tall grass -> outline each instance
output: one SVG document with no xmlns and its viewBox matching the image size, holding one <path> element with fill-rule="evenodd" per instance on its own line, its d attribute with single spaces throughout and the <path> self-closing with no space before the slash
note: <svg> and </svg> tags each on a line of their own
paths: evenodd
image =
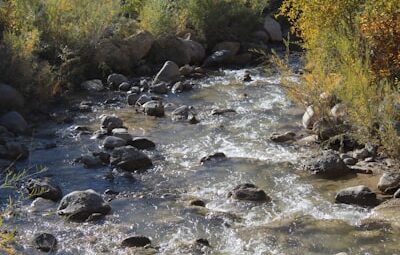
<svg viewBox="0 0 400 255">
<path fill-rule="evenodd" d="M 400 102 L 399 85 L 397 81 L 400 70 L 400 51 L 399 44 L 395 43 L 400 37 L 400 24 L 399 19 L 393 17 L 399 17 L 400 11 L 400 1 L 392 0 L 378 3 L 372 0 L 356 0 L 352 1 L 342 0 L 285 0 L 280 12 L 289 18 L 304 42 L 306 50 L 306 72 L 299 87 L 291 85 L 289 90 L 301 101 L 306 104 L 313 104 L 320 113 L 327 110 L 320 97 L 321 93 L 333 95 L 347 107 L 351 124 L 355 127 L 355 134 L 363 142 L 372 141 L 381 145 L 385 152 L 394 156 L 400 155 L 400 138 L 394 129 L 393 123 L 399 120 L 399 113 L 395 110 L 394 105 Z M 387 17 L 391 17 L 394 23 L 387 23 Z"/>
</svg>

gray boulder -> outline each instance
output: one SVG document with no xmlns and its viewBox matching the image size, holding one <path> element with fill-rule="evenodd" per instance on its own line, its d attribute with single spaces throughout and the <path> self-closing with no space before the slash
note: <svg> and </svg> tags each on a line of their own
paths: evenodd
<svg viewBox="0 0 400 255">
<path fill-rule="evenodd" d="M 264 20 L 264 29 L 268 34 L 271 41 L 277 41 L 279 42 L 283 40 L 282 31 L 280 24 L 274 19 L 270 16 L 266 16 Z"/>
<path fill-rule="evenodd" d="M 255 202 L 270 202 L 271 198 L 265 194 L 267 193 L 260 189 L 256 186 L 255 185 L 246 183 L 247 184 L 241 184 L 237 186 L 231 191 L 228 193 L 228 197 L 238 200 L 252 201 Z"/>
<path fill-rule="evenodd" d="M 130 93 L 127 97 L 127 101 L 128 105 L 132 105 L 131 106 L 135 105 L 138 100 L 141 96 L 139 94 L 133 93 L 131 95 Z"/>
<path fill-rule="evenodd" d="M 128 81 L 127 77 L 121 74 L 118 74 L 114 73 L 110 75 L 109 75 L 107 79 L 107 83 L 110 88 L 115 89 L 119 88 L 120 85 L 125 82 L 129 82 Z"/>
<path fill-rule="evenodd" d="M 350 170 L 343 161 L 338 154 L 332 151 L 325 151 L 322 156 L 312 159 L 305 164 L 305 169 L 309 171 L 314 175 L 323 178 L 332 179 L 342 177 L 348 175 L 350 172 Z"/>
<path fill-rule="evenodd" d="M 172 83 L 178 81 L 180 78 L 180 73 L 178 65 L 172 61 L 167 61 L 161 69 L 157 74 L 154 79 L 153 84 L 156 84 L 162 82 L 167 82 Z"/>
<path fill-rule="evenodd" d="M 58 201 L 62 198 L 62 192 L 60 187 L 55 183 L 46 178 L 44 179 L 32 179 L 27 182 L 27 186 L 26 187 L 29 193 L 29 197 L 32 199 L 38 198 L 39 197 L 57 202 Z"/>
<path fill-rule="evenodd" d="M 161 101 L 152 100 L 142 105 L 143 110 L 146 115 L 158 117 L 163 117 L 165 114 L 165 110 L 163 105 Z"/>
<path fill-rule="evenodd" d="M 157 39 L 154 43 L 149 54 L 149 58 L 151 62 L 161 64 L 167 61 L 171 61 L 175 62 L 179 66 L 183 66 L 183 65 L 191 63 L 193 53 L 193 49 L 187 46 L 189 43 L 182 39 L 172 35 L 166 35 L 168 36 L 163 36 Z"/>
<path fill-rule="evenodd" d="M 103 147 L 106 149 L 114 149 L 118 147 L 121 147 L 126 145 L 126 140 L 123 139 L 115 136 L 109 136 L 105 138 L 103 142 Z"/>
<path fill-rule="evenodd" d="M 130 90 L 131 90 L 132 85 L 128 82 L 124 82 L 120 84 L 118 88 L 121 92 L 122 91 L 126 92 Z"/>
<path fill-rule="evenodd" d="M 104 86 L 101 80 L 97 79 L 93 79 L 95 80 L 89 80 L 82 83 L 81 84 L 82 89 L 83 89 L 90 92 L 98 92 L 104 90 Z"/>
<path fill-rule="evenodd" d="M 0 83 L 0 112 L 4 111 L 17 110 L 22 109 L 24 105 L 24 99 L 23 97 L 17 90 L 10 86 L 5 84 Z"/>
<path fill-rule="evenodd" d="M 197 64 L 202 63 L 202 62 L 205 57 L 205 48 L 199 43 L 195 41 L 188 39 L 181 39 L 181 40 L 184 44 L 186 47 L 190 57 L 190 63 L 193 64 Z"/>
<path fill-rule="evenodd" d="M 140 60 L 147 56 L 152 46 L 154 41 L 154 37 L 150 33 L 146 32 L 141 32 L 124 39 L 108 38 L 102 39 L 96 46 L 95 61 L 99 64 L 105 65 L 114 71 L 125 73 L 131 73 L 134 67 L 138 65 Z"/>
<path fill-rule="evenodd" d="M 143 94 L 145 95 L 142 95 L 137 99 L 135 103 L 136 105 L 141 106 L 148 102 L 152 101 L 153 100 L 151 96 L 147 95 Z"/>
<path fill-rule="evenodd" d="M 148 156 L 134 147 L 132 146 L 126 146 L 124 147 L 116 148 L 111 155 L 110 161 L 111 165 L 115 166 L 125 171 L 132 172 L 138 171 L 142 172 L 152 166 L 152 162 Z"/>
<path fill-rule="evenodd" d="M 89 189 L 84 191 L 75 191 L 70 193 L 63 197 L 57 210 L 57 212 L 59 215 L 67 217 L 67 219 L 71 221 L 82 222 L 88 219 L 91 215 L 96 214 L 105 215 L 109 213 L 111 209 L 110 205 L 104 201 L 100 194 L 97 193 L 93 190 Z"/>
<path fill-rule="evenodd" d="M 128 133 L 128 130 L 124 128 L 116 128 L 118 129 L 114 129 L 112 130 L 112 134 L 115 138 L 116 137 L 120 138 L 126 141 L 127 142 L 131 140 L 132 140 L 132 135 Z"/>
<path fill-rule="evenodd" d="M 5 127 L 7 130 L 12 132 L 16 134 L 23 134 L 27 132 L 28 130 L 28 125 L 24 118 L 17 112 L 16 111 L 12 111 L 7 113 L 6 113 L 0 117 L 0 125 Z"/>
<path fill-rule="evenodd" d="M 161 82 L 154 84 L 151 86 L 150 86 L 149 90 L 151 93 L 158 94 L 167 94 L 169 92 L 168 85 L 168 84 L 164 82 Z"/>
<path fill-rule="evenodd" d="M 352 204 L 362 206 L 376 206 L 378 203 L 375 193 L 371 191 L 368 187 L 361 185 L 359 186 L 346 188 L 338 192 L 335 198 L 336 203 Z"/>
<path fill-rule="evenodd" d="M 394 192 L 396 188 L 400 188 L 400 173 L 398 172 L 385 172 L 380 178 L 378 184 L 378 189 L 383 192 L 386 193 L 391 193 L 392 190 Z"/>
<path fill-rule="evenodd" d="M 105 115 L 101 117 L 101 127 L 109 132 L 116 128 L 122 128 L 123 126 L 123 122 L 119 117 L 111 115 Z"/>
</svg>

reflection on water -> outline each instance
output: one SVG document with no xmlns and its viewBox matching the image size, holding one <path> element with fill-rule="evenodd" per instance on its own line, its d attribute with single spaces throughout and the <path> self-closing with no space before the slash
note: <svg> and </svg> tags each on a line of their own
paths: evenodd
<svg viewBox="0 0 400 255">
<path fill-rule="evenodd" d="M 86 169 L 73 163 L 74 159 L 87 152 L 99 150 L 100 141 L 91 139 L 90 135 L 74 136 L 69 126 L 58 126 L 44 125 L 44 129 L 58 129 L 57 147 L 50 150 L 41 150 L 33 153 L 31 163 L 49 166 L 47 174 L 59 182 L 65 194 L 75 190 L 93 189 L 101 193 L 108 189 L 119 191 L 121 195 L 111 202 L 113 212 L 103 222 L 79 224 L 66 222 L 55 214 L 27 213 L 28 202 L 24 204 L 17 224 L 22 253 L 27 254 L 36 254 L 28 242 L 36 232 L 53 233 L 59 240 L 58 254 L 215 254 L 333 254 L 344 251 L 350 254 L 396 254 L 399 230 L 387 229 L 364 231 L 355 226 L 370 215 L 370 211 L 352 206 L 333 204 L 333 195 L 338 188 L 351 184 L 352 180 L 330 182 L 314 180 L 298 172 L 297 167 L 308 154 L 307 149 L 271 143 L 268 138 L 273 132 L 299 131 L 301 116 L 279 86 L 279 77 L 264 77 L 256 70 L 252 70 L 254 82 L 244 84 L 239 81 L 244 71 L 227 71 L 221 76 L 201 80 L 193 92 L 167 96 L 164 100 L 178 106 L 184 104 L 193 106 L 201 122 L 195 126 L 185 122 L 174 122 L 168 117 L 160 119 L 144 116 L 128 106 L 108 107 L 98 106 L 94 112 L 76 119 L 77 124 L 88 125 L 93 131 L 99 128 L 98 117 L 104 113 L 112 113 L 121 117 L 132 134 L 149 136 L 157 145 L 157 150 L 147 153 L 153 158 L 155 166 L 147 173 L 135 176 L 136 182 L 119 176 L 112 182 L 103 178 L 110 168 Z M 227 192 L 236 185 L 245 182 L 253 183 L 263 189 L 274 200 L 270 204 L 256 205 L 227 199 Z M 121 241 L 131 235 L 145 235 L 153 240 L 154 250 L 129 250 L 120 248 Z M 231 159 L 202 166 L 198 163 L 200 158 L 214 152 L 223 152 Z M 236 110 L 237 114 L 228 114 L 224 116 L 211 116 L 210 112 L 215 108 Z M 188 206 L 191 199 L 201 199 L 206 202 L 206 209 Z M 205 238 L 209 240 L 211 248 L 193 243 L 197 238 Z"/>
</svg>

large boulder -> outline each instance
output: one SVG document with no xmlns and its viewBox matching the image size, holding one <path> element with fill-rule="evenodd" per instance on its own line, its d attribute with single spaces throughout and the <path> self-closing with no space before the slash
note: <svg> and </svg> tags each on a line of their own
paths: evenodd
<svg viewBox="0 0 400 255">
<path fill-rule="evenodd" d="M 26 187 L 29 193 L 29 197 L 33 199 L 40 197 L 46 199 L 51 200 L 56 202 L 60 200 L 62 197 L 62 193 L 61 189 L 58 185 L 46 178 L 47 179 L 33 179 L 29 180 Z"/>
<path fill-rule="evenodd" d="M 263 190 L 259 189 L 256 185 L 245 183 L 247 184 L 242 184 L 237 186 L 231 191 L 228 193 L 228 197 L 230 197 L 237 200 L 241 200 L 257 202 L 270 202 L 271 198 L 268 196 L 266 194 Z"/>
<path fill-rule="evenodd" d="M 89 189 L 84 191 L 75 191 L 70 193 L 63 197 L 57 210 L 57 214 L 67 217 L 68 220 L 80 222 L 87 220 L 91 215 L 96 214 L 107 215 L 111 210 L 110 205 L 104 201 L 101 195 L 97 193 L 93 190 Z"/>
<path fill-rule="evenodd" d="M 154 43 L 150 51 L 149 56 L 149 60 L 157 64 L 165 63 L 167 61 L 171 61 L 175 62 L 178 66 L 182 66 L 191 62 L 192 54 L 192 49 L 186 45 L 189 44 L 182 39 L 172 35 L 166 35 L 168 36 L 163 36 L 157 39 Z"/>
<path fill-rule="evenodd" d="M 156 84 L 162 82 L 167 82 L 172 83 L 178 81 L 180 78 L 180 71 L 178 65 L 172 61 L 166 61 L 161 69 L 157 74 L 154 79 L 153 84 Z"/>
<path fill-rule="evenodd" d="M 201 64 L 205 57 L 205 50 L 203 46 L 199 43 L 195 41 L 188 39 L 181 39 L 182 41 L 186 46 L 190 56 L 190 64 Z"/>
<path fill-rule="evenodd" d="M 127 146 L 123 147 L 117 148 L 112 152 L 110 160 L 111 165 L 115 166 L 125 171 L 132 172 L 138 171 L 140 172 L 149 168 L 152 166 L 152 162 L 148 156 L 142 152 L 132 146 Z"/>
<path fill-rule="evenodd" d="M 16 134 L 22 134 L 26 133 L 28 129 L 28 125 L 24 118 L 17 112 L 14 111 L 6 113 L 0 117 L 0 125 L 5 127 L 7 130 L 12 132 Z"/>
<path fill-rule="evenodd" d="M 305 164 L 305 169 L 309 171 L 314 175 L 323 178 L 332 179 L 342 177 L 350 173 L 350 170 L 338 154 L 331 150 L 325 152 L 319 157 L 312 159 Z"/>
<path fill-rule="evenodd" d="M 279 42 L 283 40 L 282 31 L 280 24 L 274 19 L 270 16 L 266 16 L 264 20 L 264 29 L 268 34 L 271 41 L 277 41 Z"/>
<path fill-rule="evenodd" d="M 24 99 L 23 97 L 17 90 L 10 86 L 5 84 L 0 83 L 0 112 L 4 111 L 17 110 L 22 109 L 24 105 Z"/>
<path fill-rule="evenodd" d="M 95 59 L 98 64 L 106 65 L 108 67 L 112 70 L 124 73 L 131 73 L 134 67 L 138 65 L 140 60 L 147 56 L 151 48 L 154 41 L 154 37 L 150 33 L 146 32 L 140 32 L 137 34 L 124 39 L 106 38 L 101 40 L 96 46 L 96 52 Z"/>
<path fill-rule="evenodd" d="M 225 41 L 226 42 L 222 42 L 215 45 L 212 51 L 213 52 L 221 51 L 225 50 L 230 51 L 232 55 L 236 55 L 239 52 L 241 44 L 239 42 L 235 42 Z"/>
<path fill-rule="evenodd" d="M 375 193 L 371 191 L 368 187 L 361 185 L 359 186 L 346 188 L 338 192 L 335 198 L 336 203 L 352 204 L 362 206 L 376 206 L 378 203 Z"/>
<path fill-rule="evenodd" d="M 378 184 L 378 189 L 383 192 L 386 193 L 393 193 L 396 189 L 400 188 L 400 173 L 398 172 L 385 172 L 380 178 Z"/>
</svg>

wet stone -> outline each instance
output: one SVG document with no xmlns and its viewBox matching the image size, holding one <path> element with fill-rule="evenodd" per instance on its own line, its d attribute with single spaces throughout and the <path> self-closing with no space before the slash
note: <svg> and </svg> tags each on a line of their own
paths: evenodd
<svg viewBox="0 0 400 255">
<path fill-rule="evenodd" d="M 378 183 L 378 189 L 383 192 L 385 193 L 390 190 L 397 189 L 395 188 L 400 188 L 400 173 L 396 172 L 387 172 L 382 175 Z"/>
<path fill-rule="evenodd" d="M 43 252 L 49 253 L 47 252 L 55 251 L 57 246 L 57 240 L 52 234 L 46 233 L 43 233 L 36 235 L 33 240 L 33 244 L 35 248 Z"/>
<path fill-rule="evenodd" d="M 107 136 L 103 142 L 103 147 L 106 149 L 113 149 L 124 146 L 126 145 L 126 141 L 124 139 L 114 136 Z"/>
<path fill-rule="evenodd" d="M 245 183 L 247 184 L 241 184 L 237 186 L 231 191 L 228 193 L 228 197 L 231 198 L 238 200 L 252 201 L 255 202 L 270 202 L 271 198 L 268 196 L 266 194 L 263 190 L 259 189 L 256 185 Z"/>
<path fill-rule="evenodd" d="M 156 147 L 155 143 L 148 139 L 143 137 L 136 137 L 134 138 L 128 142 L 128 145 L 132 146 L 140 150 L 151 150 L 155 148 Z"/>
<path fill-rule="evenodd" d="M 133 172 L 137 171 L 142 172 L 151 167 L 152 166 L 152 162 L 148 156 L 134 147 L 130 146 L 126 146 L 124 147 L 116 148 L 111 155 L 110 161 L 111 165 L 119 168 L 124 171 Z"/>
<path fill-rule="evenodd" d="M 132 236 L 134 237 L 130 237 L 123 240 L 121 244 L 122 247 L 143 247 L 151 245 L 151 241 L 149 238 L 142 236 Z"/>
<path fill-rule="evenodd" d="M 335 198 L 336 203 L 352 204 L 362 206 L 375 206 L 379 203 L 378 202 L 376 198 L 376 194 L 369 189 L 368 187 L 361 185 L 360 186 L 352 187 L 344 189 L 338 192 Z"/>
<path fill-rule="evenodd" d="M 190 201 L 189 205 L 190 204 L 192 206 L 196 206 L 205 207 L 206 203 L 205 205 L 205 202 L 199 199 L 197 199 Z"/>
<path fill-rule="evenodd" d="M 29 198 L 34 199 L 40 197 L 51 200 L 56 202 L 60 200 L 62 197 L 62 192 L 60 187 L 49 179 L 45 178 L 46 179 L 30 179 L 27 183 L 27 189 L 29 193 Z"/>
<path fill-rule="evenodd" d="M 290 141 L 293 141 L 296 135 L 295 133 L 291 132 L 287 132 L 283 134 L 275 133 L 271 135 L 270 140 L 277 143 L 282 143 Z"/>
<path fill-rule="evenodd" d="M 120 118 L 116 116 L 106 115 L 101 118 L 101 127 L 105 129 L 109 132 L 116 128 L 122 128 L 123 126 L 123 122 Z"/>
<path fill-rule="evenodd" d="M 329 179 L 333 179 L 345 176 L 349 174 L 350 170 L 343 161 L 337 153 L 332 151 L 325 151 L 322 155 L 308 161 L 305 166 L 305 169 L 312 173 L 314 175 L 323 178 Z"/>
<path fill-rule="evenodd" d="M 142 106 L 143 109 L 145 114 L 149 116 L 162 117 L 166 114 L 165 113 L 164 107 L 161 101 L 160 101 L 153 100 L 148 102 L 143 105 Z"/>
<path fill-rule="evenodd" d="M 211 155 L 207 156 L 206 156 L 202 158 L 201 157 L 200 163 L 203 164 L 207 162 L 213 161 L 217 161 L 224 160 L 227 158 L 225 154 L 221 152 L 218 152 Z"/>
</svg>

